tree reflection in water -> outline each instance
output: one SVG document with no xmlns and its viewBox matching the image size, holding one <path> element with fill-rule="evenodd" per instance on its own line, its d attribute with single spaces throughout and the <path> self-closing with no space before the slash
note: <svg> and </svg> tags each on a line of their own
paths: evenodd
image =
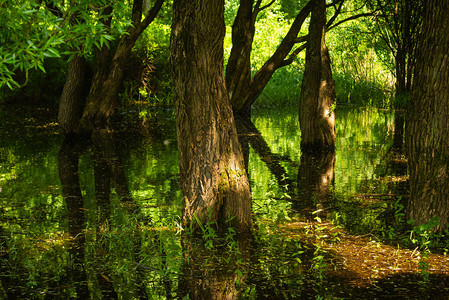
<svg viewBox="0 0 449 300">
<path fill-rule="evenodd" d="M 207 242 L 205 243 L 204 236 L 194 236 L 189 234 L 185 234 L 182 241 L 184 260 L 182 271 L 183 275 L 179 284 L 179 294 L 180 298 L 188 295 L 189 299 L 239 299 L 243 290 L 243 286 L 248 277 L 250 256 L 250 246 L 252 239 L 252 235 L 247 233 L 245 234 L 238 234 L 229 239 L 229 235 L 222 240 L 223 244 L 217 244 L 209 247 Z M 215 243 L 222 239 L 214 239 Z"/>
<path fill-rule="evenodd" d="M 19 122 L 6 128 L 22 128 L 13 132 L 1 128 L 0 167 L 2 172 L 0 180 L 0 299 L 65 299 L 69 298 L 90 299 L 177 299 L 188 295 L 192 299 L 234 298 L 249 299 L 273 298 L 292 299 L 336 298 L 382 296 L 384 291 L 394 291 L 389 282 L 398 286 L 397 291 L 416 285 L 419 279 L 409 275 L 417 269 L 411 270 L 403 276 L 396 276 L 388 261 L 371 268 L 358 264 L 360 257 L 373 264 L 382 261 L 373 259 L 373 255 L 390 258 L 392 253 L 404 252 L 404 263 L 412 259 L 409 251 L 370 241 L 371 235 L 365 239 L 352 235 L 350 231 L 337 235 L 341 242 L 334 239 L 331 220 L 322 218 L 323 223 L 305 220 L 303 215 L 332 205 L 332 211 L 341 214 L 339 225 L 354 228 L 357 223 L 357 234 L 372 233 L 372 229 L 384 224 L 375 217 L 393 202 L 389 200 L 359 197 L 376 193 L 391 194 L 395 185 L 379 181 L 395 173 L 387 165 L 387 150 L 393 141 L 393 120 L 390 113 L 354 110 L 340 111 L 338 155 L 328 154 L 318 157 L 302 155 L 299 150 L 299 132 L 297 127 L 296 110 L 290 114 L 283 110 L 278 116 L 270 110 L 268 116 L 262 117 L 256 115 L 240 138 L 246 139 L 253 192 L 254 237 L 233 238 L 235 247 L 222 237 L 192 237 L 179 227 L 182 199 L 177 183 L 178 177 L 176 143 L 164 144 L 164 139 L 175 140 L 173 116 L 148 122 L 143 135 L 141 127 L 114 132 L 106 130 L 97 131 L 87 143 L 66 139 L 62 142 L 56 131 L 39 129 L 34 132 Z M 413 292 L 412 297 L 433 295 L 428 291 L 443 290 L 448 279 L 434 276 L 429 286 L 421 292 Z M 359 288 L 352 280 L 363 277 L 369 282 L 375 275 L 380 280 L 370 288 Z M 392 275 L 382 279 L 375 269 Z M 19 141 L 14 132 L 28 132 Z M 431 257 L 443 262 L 443 256 L 432 253 Z M 59 161 L 60 188 L 57 176 L 57 157 Z M 345 264 L 354 261 L 354 271 Z M 335 179 L 335 200 L 331 193 Z M 292 190 L 282 189 L 286 183 Z M 213 248 L 206 243 L 213 239 Z"/>
<path fill-rule="evenodd" d="M 82 196 L 79 178 L 79 160 L 82 153 L 87 149 L 87 145 L 72 137 L 66 137 L 63 141 L 60 148 L 58 159 L 58 166 L 63 196 L 67 207 L 67 215 L 69 228 L 68 231 L 71 237 L 68 251 L 72 258 L 71 270 L 73 283 L 75 285 L 76 293 L 78 297 L 86 299 L 90 297 L 89 295 L 87 279 L 85 268 L 85 235 L 84 230 L 86 226 L 84 211 L 84 200 Z"/>
<path fill-rule="evenodd" d="M 294 209 L 305 212 L 310 209 L 309 213 L 313 212 L 317 210 L 326 208 L 331 200 L 332 196 L 331 189 L 334 183 L 335 150 L 316 154 L 309 154 L 303 153 L 301 156 L 301 161 L 298 172 L 297 191 L 297 198 L 292 201 Z M 310 217 L 312 214 L 305 214 Z"/>
<path fill-rule="evenodd" d="M 111 221 L 111 188 L 113 187 L 127 211 L 134 213 L 138 213 L 137 205 L 133 202 L 128 186 L 121 158 L 117 150 L 114 132 L 108 128 L 94 130 L 91 140 L 93 156 L 94 179 L 96 207 L 96 231 L 94 257 L 94 263 L 97 283 L 104 298 L 109 299 L 118 297 L 112 282 L 110 272 L 104 268 L 107 264 L 105 260 L 109 253 L 110 245 L 110 240 L 103 235 L 108 232 Z M 78 166 L 81 154 L 88 149 L 90 141 L 79 137 L 67 136 L 62 142 L 58 158 L 59 172 L 63 196 L 66 204 L 69 228 L 71 239 L 69 250 L 72 258 L 72 279 L 76 289 L 77 297 L 81 299 L 89 299 L 88 280 L 85 268 L 86 263 L 85 254 L 86 235 L 85 237 L 86 219 L 84 201 L 81 190 Z M 140 238 L 138 234 L 133 239 L 136 253 L 140 252 Z"/>
</svg>

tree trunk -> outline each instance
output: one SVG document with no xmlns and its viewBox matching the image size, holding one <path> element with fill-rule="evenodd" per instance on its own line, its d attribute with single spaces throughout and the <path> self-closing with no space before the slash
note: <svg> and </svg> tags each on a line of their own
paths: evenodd
<svg viewBox="0 0 449 300">
<path fill-rule="evenodd" d="M 304 152 L 320 152 L 335 149 L 336 136 L 334 103 L 335 101 L 335 85 L 331 71 L 329 54 L 325 42 L 326 10 L 326 5 L 324 0 L 318 0 L 312 10 L 306 54 L 306 63 L 301 90 L 299 113 L 299 117 L 301 132 L 301 150 Z"/>
<path fill-rule="evenodd" d="M 86 106 L 83 113 L 82 121 L 86 127 L 101 127 L 108 123 L 115 111 L 118 101 L 118 94 L 120 86 L 122 83 L 124 69 L 128 55 L 133 47 L 139 36 L 154 19 L 162 6 L 164 0 L 157 0 L 153 7 L 145 14 L 145 18 L 141 21 L 143 5 L 141 1 L 135 0 L 133 6 L 133 15 L 132 20 L 133 24 L 121 38 L 114 52 L 112 54 L 107 45 L 104 45 L 97 55 L 96 60 L 97 65 L 92 82 Z M 112 15 L 112 8 L 104 11 L 106 16 Z M 105 25 L 109 27 L 110 18 Z"/>
<path fill-rule="evenodd" d="M 251 81 L 251 57 L 252 45 L 255 32 L 255 25 L 256 13 L 253 13 L 253 4 L 254 0 L 241 0 L 237 14 L 232 27 L 232 47 L 226 70 L 226 86 L 231 103 L 237 102 L 236 103 L 235 107 L 238 108 L 238 99 L 244 99 Z M 244 113 L 249 113 L 249 111 Z"/>
<path fill-rule="evenodd" d="M 198 228 L 197 220 L 204 224 L 208 221 L 209 216 L 220 225 L 224 225 L 226 220 L 234 218 L 232 225 L 242 232 L 250 229 L 250 217 L 251 197 L 241 149 L 238 139 L 232 111 L 225 85 L 223 62 L 223 41 L 225 32 L 224 17 L 224 0 L 193 0 L 189 1 L 175 0 L 172 30 L 171 53 L 177 120 L 177 128 L 181 187 L 184 197 L 183 224 L 192 224 Z"/>
<path fill-rule="evenodd" d="M 298 34 L 303 24 L 310 12 L 314 4 L 315 0 L 309 1 L 301 10 L 296 17 L 288 32 L 273 55 L 267 61 L 255 74 L 251 80 L 250 58 L 251 48 L 255 30 L 254 26 L 257 15 L 263 8 L 260 7 L 261 2 L 258 0 L 253 10 L 252 5 L 253 1 L 247 0 L 242 0 L 233 27 L 233 44 L 226 74 L 226 82 L 230 99 L 234 113 L 246 116 L 249 114 L 251 106 L 261 93 L 276 70 L 292 63 L 294 59 L 304 47 L 304 44 L 293 51 L 290 50 L 298 43 Z"/>
<path fill-rule="evenodd" d="M 66 81 L 62 93 L 59 105 L 58 116 L 58 121 L 63 133 L 67 135 L 72 134 L 77 134 L 81 133 L 81 129 L 80 120 L 87 96 L 87 90 L 85 74 L 86 70 L 86 62 L 84 57 L 77 55 L 75 55 L 71 61 L 69 61 Z"/>
<path fill-rule="evenodd" d="M 118 94 L 123 78 L 123 71 L 127 55 L 125 55 L 115 60 L 109 61 L 110 65 L 101 65 L 94 76 L 88 98 L 87 99 L 87 103 L 83 113 L 83 121 L 85 126 L 89 128 L 93 126 L 96 127 L 109 122 L 115 111 L 118 101 Z"/>
<path fill-rule="evenodd" d="M 406 128 L 407 146 L 410 177 L 410 198 L 407 209 L 407 218 L 415 221 L 415 225 L 423 224 L 434 218 L 438 218 L 440 223 L 436 229 L 442 231 L 449 223 L 449 158 L 449 115 L 449 63 L 447 53 L 449 53 L 449 20 L 447 16 L 449 12 L 449 5 L 446 1 L 430 0 L 426 2 L 423 25 L 422 38 L 419 44 L 413 85 L 408 114 L 408 120 Z"/>
</svg>

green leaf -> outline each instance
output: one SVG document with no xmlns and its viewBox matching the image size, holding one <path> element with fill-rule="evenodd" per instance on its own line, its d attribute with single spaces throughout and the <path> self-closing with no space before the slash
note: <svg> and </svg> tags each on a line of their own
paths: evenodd
<svg viewBox="0 0 449 300">
<path fill-rule="evenodd" d="M 45 69 L 43 65 L 39 63 L 37 66 L 37 67 L 45 73 L 46 73 Z"/>
<path fill-rule="evenodd" d="M 58 57 L 59 59 L 60 55 L 59 52 L 55 49 L 54 48 L 51 48 L 47 50 L 55 56 L 53 57 Z"/>
</svg>

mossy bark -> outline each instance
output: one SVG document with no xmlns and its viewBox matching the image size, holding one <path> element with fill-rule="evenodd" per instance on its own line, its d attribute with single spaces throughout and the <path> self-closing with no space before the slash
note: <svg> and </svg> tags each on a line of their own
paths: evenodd
<svg viewBox="0 0 449 300">
<path fill-rule="evenodd" d="M 233 225 L 240 231 L 250 230 L 250 217 L 251 197 L 241 149 L 238 139 L 232 110 L 225 85 L 223 61 L 223 41 L 225 32 L 224 17 L 224 0 L 193 0 L 191 1 L 174 1 L 174 13 L 172 29 L 171 54 L 177 122 L 179 160 L 181 188 L 184 198 L 183 222 L 185 226 L 193 223 L 197 228 L 196 219 L 203 223 L 208 222 L 210 218 L 221 226 L 226 224 L 226 220 L 233 218 Z"/>
</svg>

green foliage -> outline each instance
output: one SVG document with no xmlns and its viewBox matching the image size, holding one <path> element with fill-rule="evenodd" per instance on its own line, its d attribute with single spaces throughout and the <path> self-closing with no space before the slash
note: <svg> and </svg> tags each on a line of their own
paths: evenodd
<svg viewBox="0 0 449 300">
<path fill-rule="evenodd" d="M 71 3 L 62 4 L 55 2 L 49 2 L 48 5 L 56 5 L 57 9 L 46 6 L 46 1 L 2 1 L 0 3 L 1 8 L 0 13 L 0 65 L 0 88 L 6 86 L 12 89 L 26 84 L 28 79 L 28 72 L 33 69 L 45 72 L 44 61 L 49 58 L 70 59 L 76 51 L 87 57 L 91 57 L 95 49 L 99 49 L 105 45 L 109 47 L 112 41 L 119 39 L 131 25 L 130 21 L 126 18 L 130 12 L 130 7 L 127 3 L 120 1 L 113 1 L 113 21 L 110 27 L 107 25 L 109 16 L 104 14 L 110 1 L 100 0 L 86 0 L 78 1 L 72 5 Z M 20 72 L 26 73 L 24 82 L 19 82 L 16 76 Z"/>
<path fill-rule="evenodd" d="M 31 69 L 45 71 L 43 62 L 45 58 L 61 57 L 57 47 L 63 44 L 64 41 L 61 36 L 56 34 L 50 24 L 57 24 L 60 20 L 56 17 L 40 9 L 36 1 L 13 1 L 1 0 L 0 6 L 0 88 L 6 86 L 11 89 L 19 87 L 27 83 L 27 75 L 23 82 L 18 82 L 15 77 L 16 73 L 19 71 L 27 73 Z"/>
<path fill-rule="evenodd" d="M 391 66 L 392 58 L 391 53 L 379 47 L 379 38 L 372 34 L 366 34 L 374 29 L 374 24 L 367 19 L 362 18 L 358 20 L 343 24 L 333 29 L 326 35 L 327 43 L 331 56 L 334 78 L 336 82 L 337 100 L 338 104 L 367 105 L 378 107 L 387 107 L 391 106 L 391 95 L 393 87 L 394 78 L 391 74 Z"/>
<path fill-rule="evenodd" d="M 256 101 L 255 106 L 281 107 L 288 106 L 296 106 L 299 100 L 302 81 L 302 67 L 296 63 L 279 69 L 275 72 L 260 96 L 259 97 L 258 101 Z"/>
</svg>

